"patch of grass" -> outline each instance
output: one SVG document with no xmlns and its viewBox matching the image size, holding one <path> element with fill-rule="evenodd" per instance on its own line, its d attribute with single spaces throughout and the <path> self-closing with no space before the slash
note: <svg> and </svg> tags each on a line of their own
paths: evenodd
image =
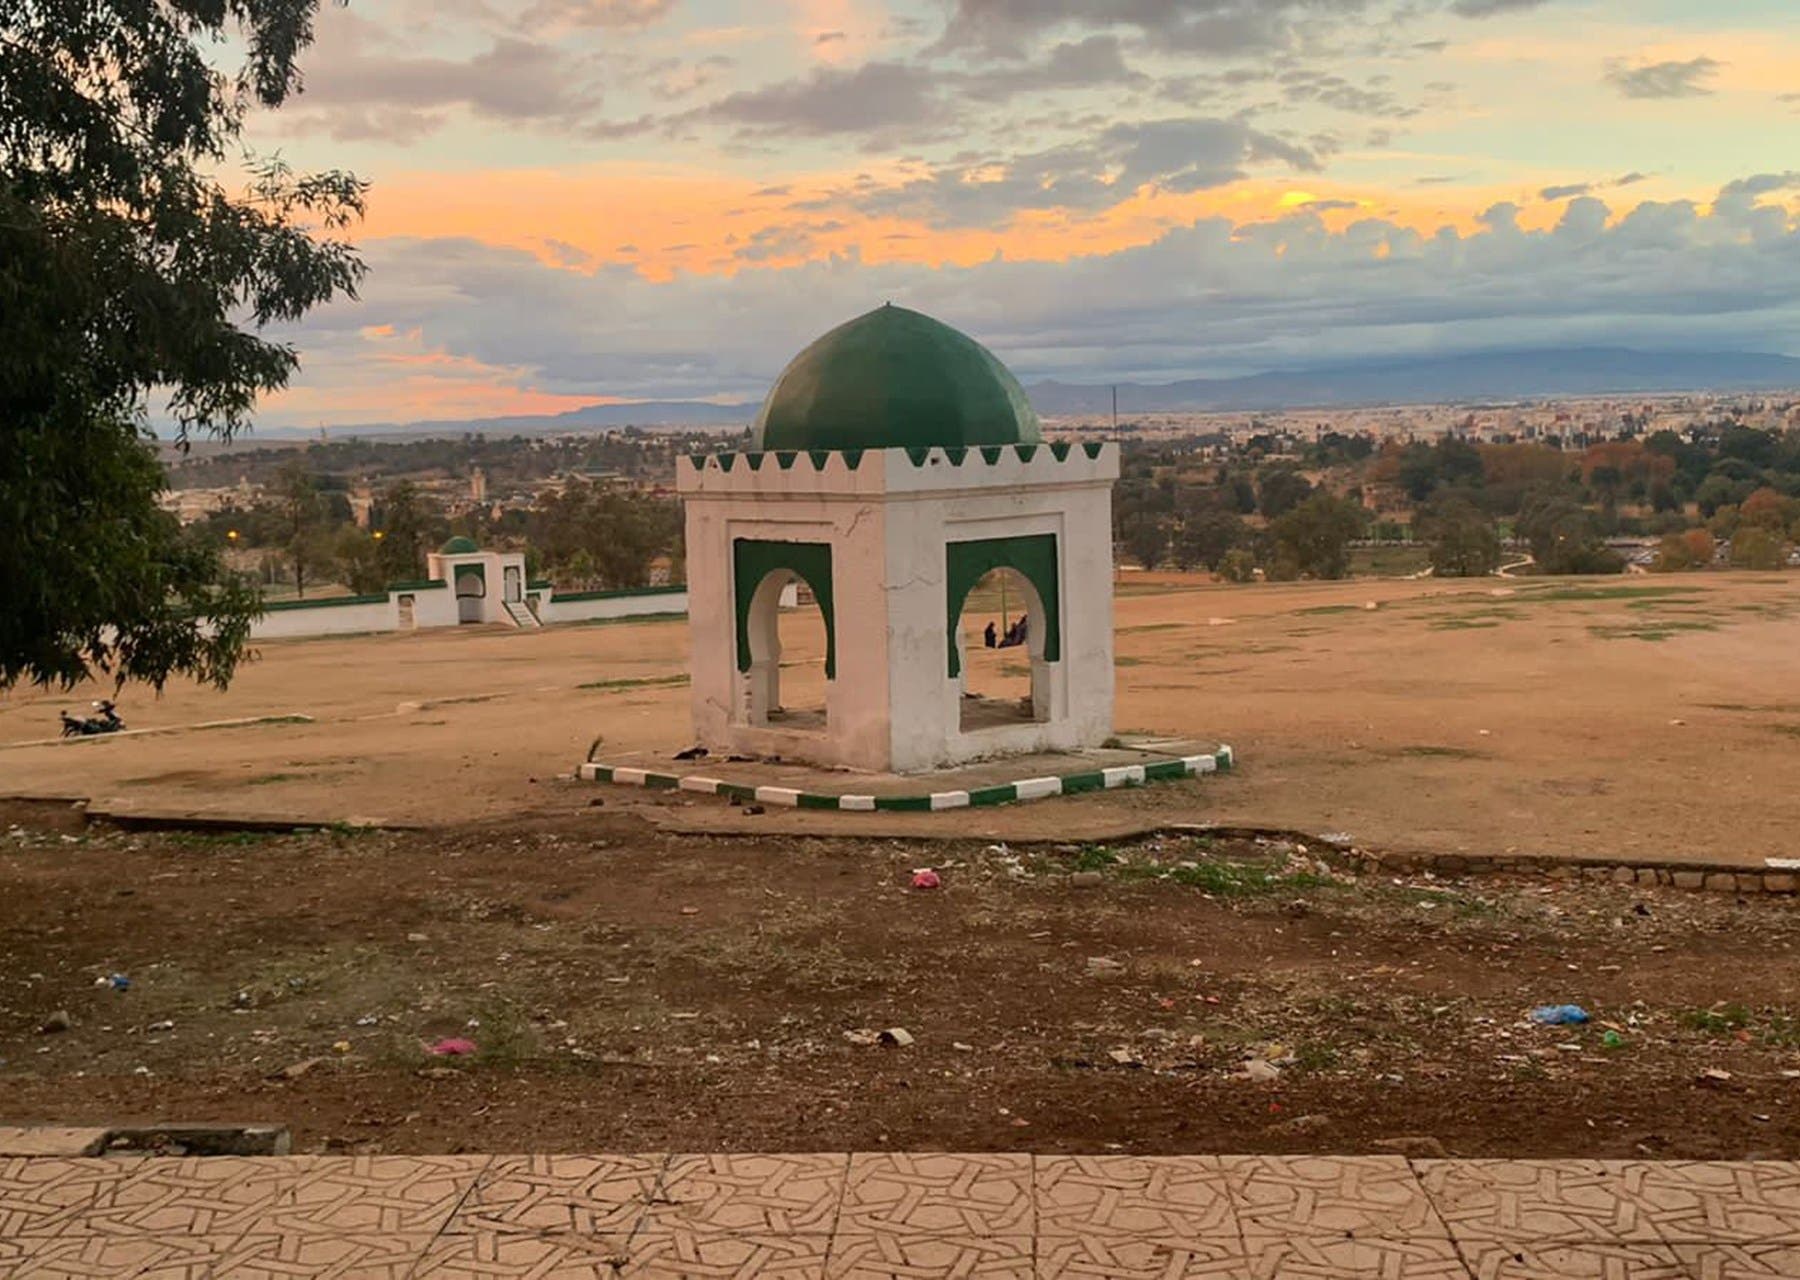
<svg viewBox="0 0 1800 1280">
<path fill-rule="evenodd" d="M 1422 744 L 1401 747 L 1384 753 L 1409 758 L 1439 758 L 1469 760 L 1485 758 L 1485 753 L 1467 748 Z"/>
<path fill-rule="evenodd" d="M 300 714 L 290 714 L 261 717 L 237 723 L 220 723 L 196 725 L 190 730 L 195 732 L 217 730 L 314 723 L 312 717 Z"/>
<path fill-rule="evenodd" d="M 519 1067 L 536 1054 L 538 1037 L 525 1015 L 510 1003 L 501 1000 L 483 1003 L 476 1015 L 479 1026 L 470 1030 L 477 1047 L 475 1060 L 479 1065 L 506 1069 Z"/>
<path fill-rule="evenodd" d="M 1776 733 L 1791 737 L 1800 738 L 1800 724 L 1777 724 L 1764 727 Z"/>
<path fill-rule="evenodd" d="M 1143 624 L 1126 627 L 1120 627 L 1115 630 L 1115 635 L 1134 634 L 1139 634 L 1180 629 L 1188 624 L 1177 622 L 1164 622 L 1162 623 Z"/>
<path fill-rule="evenodd" d="M 179 847 L 204 849 L 211 848 L 254 846 L 265 843 L 276 838 L 276 832 L 244 830 L 240 831 L 170 831 L 163 837 L 170 843 Z"/>
<path fill-rule="evenodd" d="M 1084 846 L 1075 858 L 1075 870 L 1080 871 L 1093 871 L 1109 869 L 1120 864 L 1121 860 L 1117 854 L 1104 846 Z"/>
<path fill-rule="evenodd" d="M 1288 891 L 1313 889 L 1329 885 L 1330 881 L 1311 872 L 1287 876 L 1266 866 L 1236 862 L 1211 860 L 1169 869 L 1160 878 L 1221 897 L 1257 897 Z"/>
<path fill-rule="evenodd" d="M 1739 1004 L 1725 1004 L 1702 1010 L 1686 1010 L 1679 1015 L 1679 1022 L 1688 1029 L 1715 1035 L 1733 1033 L 1750 1025 L 1753 1017 L 1747 1008 Z"/>
<path fill-rule="evenodd" d="M 1690 620 L 1671 618 L 1648 619 L 1642 624 L 1621 626 L 1598 624 L 1587 627 L 1590 634 L 1601 639 L 1637 639 L 1650 642 L 1660 642 L 1680 633 L 1709 632 L 1718 630 L 1719 624 L 1711 620 Z"/>
<path fill-rule="evenodd" d="M 668 676 L 636 678 L 626 678 L 583 683 L 576 687 L 582 690 L 618 690 L 642 688 L 687 686 L 691 681 L 691 676 L 686 674 Z"/>
<path fill-rule="evenodd" d="M 278 772 L 256 776 L 246 779 L 243 785 L 253 786 L 274 784 L 301 779 L 304 775 Z"/>
<path fill-rule="evenodd" d="M 1309 616 L 1330 615 L 1363 612 L 1360 606 L 1345 604 L 1335 604 L 1305 608 L 1294 612 L 1300 616 Z"/>
<path fill-rule="evenodd" d="M 1494 620 L 1458 619 L 1446 619 L 1429 624 L 1429 629 L 1435 631 L 1449 631 L 1498 628 L 1501 622 Z"/>
<path fill-rule="evenodd" d="M 1327 1041 L 1304 1041 L 1294 1048 L 1295 1062 L 1291 1070 L 1304 1073 L 1319 1073 L 1331 1071 L 1339 1065 L 1340 1055 L 1337 1049 Z"/>
<path fill-rule="evenodd" d="M 1516 599 L 1523 603 L 1582 601 L 1604 601 L 1638 599 L 1675 599 L 1704 597 L 1708 592 L 1699 588 L 1664 586 L 1625 586 L 1617 587 L 1595 586 L 1561 586 L 1522 589 Z"/>
</svg>

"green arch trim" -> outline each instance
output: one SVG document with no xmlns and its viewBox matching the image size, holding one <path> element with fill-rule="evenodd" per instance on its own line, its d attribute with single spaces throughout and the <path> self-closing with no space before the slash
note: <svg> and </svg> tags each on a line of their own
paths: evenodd
<svg viewBox="0 0 1800 1280">
<path fill-rule="evenodd" d="M 733 575 L 735 600 L 737 667 L 740 672 L 750 671 L 752 659 L 749 631 L 749 616 L 754 595 L 770 574 L 786 571 L 802 579 L 812 591 L 823 616 L 826 630 L 826 679 L 835 679 L 835 615 L 832 585 L 832 554 L 830 544 L 737 539 L 733 540 Z"/>
<path fill-rule="evenodd" d="M 956 634 L 968 595 L 982 578 L 995 569 L 1010 568 L 1021 574 L 1036 589 L 1046 617 L 1043 655 L 1047 662 L 1060 661 L 1060 605 L 1057 538 L 1049 534 L 948 543 L 946 550 L 948 673 L 953 680 L 960 675 L 960 655 Z"/>
</svg>

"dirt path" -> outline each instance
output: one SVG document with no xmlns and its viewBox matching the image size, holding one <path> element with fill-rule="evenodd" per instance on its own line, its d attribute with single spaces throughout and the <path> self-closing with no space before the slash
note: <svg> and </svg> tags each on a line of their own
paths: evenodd
<svg viewBox="0 0 1800 1280">
<path fill-rule="evenodd" d="M 1456 1154 L 1720 1157 L 1800 1154 L 1800 1115 L 1787 1105 L 1800 1064 L 1796 910 L 1789 901 L 1582 886 L 1343 879 L 1294 849 L 1186 841 L 1013 855 L 977 845 L 675 838 L 613 813 L 425 833 L 212 838 L 44 829 L 37 813 L 1 814 L 0 887 L 0 1121 L 269 1120 L 293 1125 L 299 1149 L 403 1151 L 938 1148 L 1058 1151 L 1369 1151 L 1388 1138 L 1431 1136 Z M 1593 1012 L 1588 1027 L 1535 1027 L 1523 1019 L 1533 1005 L 1573 1001 Z M 928 856 L 945 877 L 941 891 L 912 892 L 910 871 Z M 428 1057 L 421 1045 L 467 1036 L 475 1058 Z M 915 1038 L 907 1048 L 860 1041 L 895 1025 Z M 39 1033 L 60 1011 L 73 1029 Z"/>
</svg>

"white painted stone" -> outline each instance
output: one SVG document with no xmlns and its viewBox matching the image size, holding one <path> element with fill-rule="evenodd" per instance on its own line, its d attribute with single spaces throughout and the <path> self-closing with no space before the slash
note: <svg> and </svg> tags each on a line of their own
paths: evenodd
<svg viewBox="0 0 1800 1280">
<path fill-rule="evenodd" d="M 969 793 L 963 789 L 949 792 L 933 793 L 931 797 L 931 809 L 935 811 L 967 807 L 970 803 Z"/>
<path fill-rule="evenodd" d="M 843 453 L 826 454 L 822 467 L 803 453 L 784 471 L 770 454 L 755 471 L 741 456 L 727 472 L 716 457 L 681 461 L 677 480 L 686 505 L 693 718 L 696 739 L 711 748 L 877 771 L 918 772 L 988 757 L 1095 746 L 1110 736 L 1113 698 L 1111 487 L 1118 474 L 1118 449 L 1110 444 L 1091 460 L 1079 446 L 1061 461 L 1044 445 L 1027 462 L 1008 446 L 992 464 L 974 448 L 958 464 L 940 448 L 916 465 L 905 449 L 867 450 L 853 471 Z M 1041 534 L 1058 538 L 1061 658 L 1044 661 L 1042 604 L 1028 594 L 1034 684 L 1041 715 L 1036 721 L 963 732 L 960 681 L 948 675 L 945 567 L 948 543 Z M 733 544 L 737 539 L 827 543 L 832 547 L 837 659 L 822 731 L 769 722 L 765 712 L 780 655 L 753 650 L 750 672 L 737 669 Z M 754 638 L 773 628 L 776 605 L 759 593 L 750 613 Z"/>
<path fill-rule="evenodd" d="M 755 789 L 755 799 L 762 803 L 788 807 L 798 807 L 800 792 L 794 789 L 770 786 L 762 786 Z"/>
<path fill-rule="evenodd" d="M 723 784 L 716 779 L 694 776 L 681 778 L 678 788 L 683 791 L 705 794 L 717 794 L 719 787 Z"/>
<path fill-rule="evenodd" d="M 876 798 L 871 795 L 844 795 L 839 798 L 839 810 L 871 812 L 876 810 Z"/>
<path fill-rule="evenodd" d="M 642 786 L 646 784 L 648 771 L 635 768 L 613 768 L 612 781 L 617 784 Z"/>
<path fill-rule="evenodd" d="M 1214 756 L 1209 754 L 1202 754 L 1193 756 L 1183 757 L 1182 762 L 1186 771 L 1190 774 L 1206 774 L 1214 772 L 1217 768 L 1217 762 Z"/>
<path fill-rule="evenodd" d="M 1019 800 L 1038 799 L 1061 794 L 1063 784 L 1058 776 L 1023 780 L 1014 784 L 1015 794 Z"/>
<path fill-rule="evenodd" d="M 1111 789 L 1130 784 L 1142 784 L 1145 780 L 1143 765 L 1129 765 L 1103 769 L 1102 774 L 1105 787 Z"/>
</svg>

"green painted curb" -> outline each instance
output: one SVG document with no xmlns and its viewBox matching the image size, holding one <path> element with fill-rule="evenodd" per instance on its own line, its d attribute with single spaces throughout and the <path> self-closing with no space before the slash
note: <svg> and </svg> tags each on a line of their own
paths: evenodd
<svg viewBox="0 0 1800 1280">
<path fill-rule="evenodd" d="M 799 809 L 839 811 L 928 812 L 1005 804 L 1060 795 L 1071 795 L 1228 771 L 1236 764 L 1232 747 L 1222 744 L 1214 753 L 1028 779 L 969 790 L 893 796 L 886 795 L 810 793 L 782 787 L 733 784 L 700 775 L 680 776 L 643 769 L 589 762 L 578 767 L 577 774 L 583 780 L 716 795 L 736 804 L 758 803 Z"/>
</svg>

